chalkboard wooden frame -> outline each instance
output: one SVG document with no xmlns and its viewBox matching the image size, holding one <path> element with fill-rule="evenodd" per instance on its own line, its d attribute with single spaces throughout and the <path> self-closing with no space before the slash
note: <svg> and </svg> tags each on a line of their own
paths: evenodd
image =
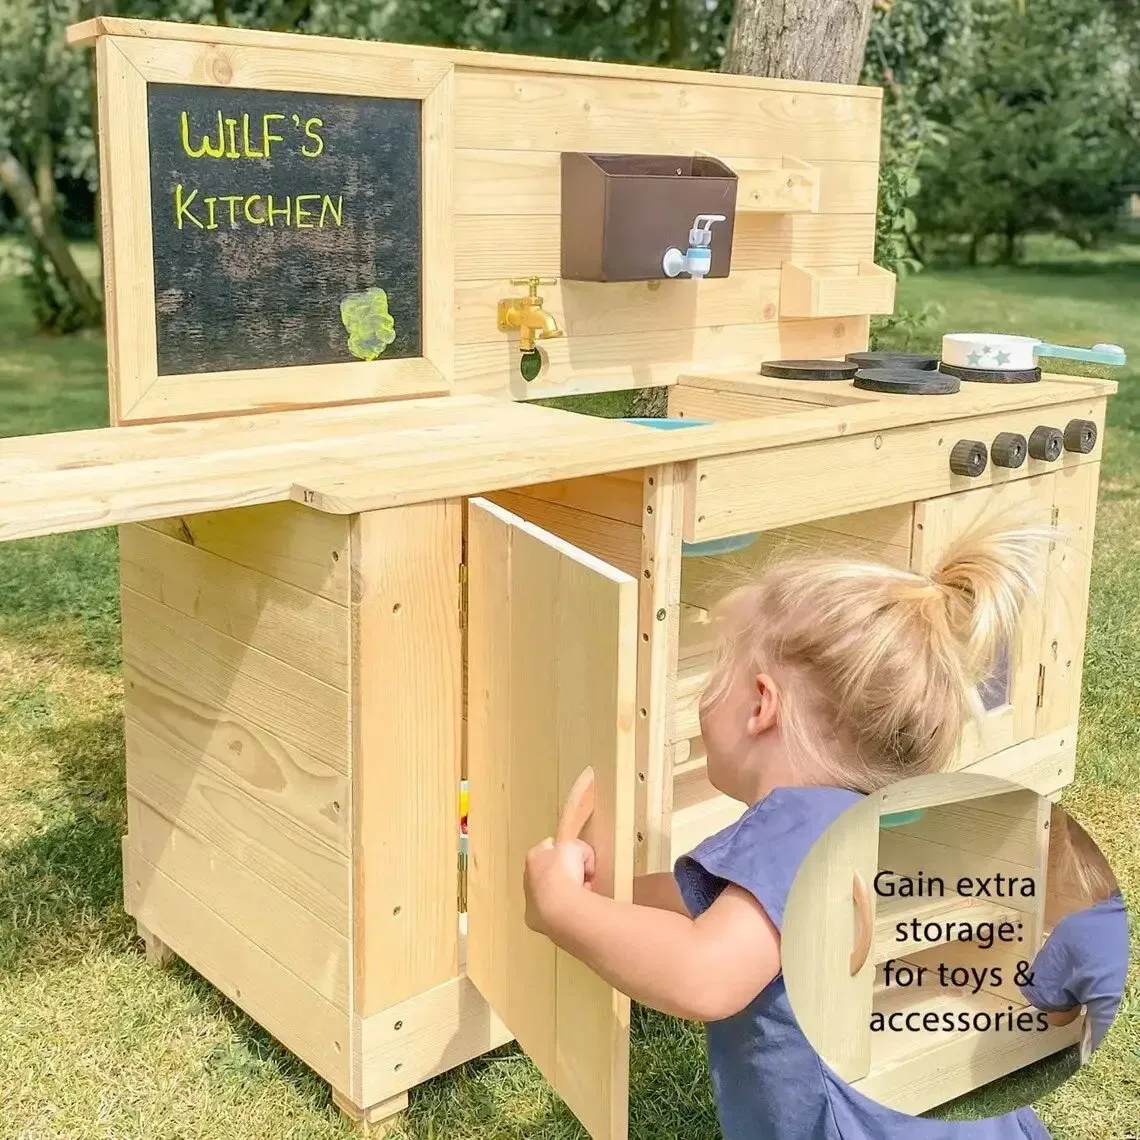
<svg viewBox="0 0 1140 1140">
<path fill-rule="evenodd" d="M 454 289 L 452 139 L 454 111 L 454 64 L 431 55 L 387 60 L 382 68 L 356 54 L 302 51 L 294 47 L 252 46 L 106 36 L 96 42 L 99 107 L 99 134 L 111 419 L 116 424 L 162 421 L 451 393 L 454 370 L 453 303 Z M 151 82 L 421 100 L 422 257 L 421 356 L 398 359 L 170 375 L 158 375 L 148 136 L 147 84 Z"/>
</svg>

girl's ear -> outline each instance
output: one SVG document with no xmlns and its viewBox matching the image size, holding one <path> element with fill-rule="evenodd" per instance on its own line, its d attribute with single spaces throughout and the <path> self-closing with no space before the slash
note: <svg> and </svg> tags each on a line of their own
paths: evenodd
<svg viewBox="0 0 1140 1140">
<path fill-rule="evenodd" d="M 774 681 L 768 674 L 757 674 L 753 682 L 755 689 L 751 714 L 748 724 L 748 731 L 750 736 L 756 737 L 775 728 L 777 724 L 780 700 L 780 694 Z"/>
</svg>

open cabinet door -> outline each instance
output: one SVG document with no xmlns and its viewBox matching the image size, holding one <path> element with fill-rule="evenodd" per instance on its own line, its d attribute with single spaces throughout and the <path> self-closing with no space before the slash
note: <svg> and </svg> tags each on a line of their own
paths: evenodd
<svg viewBox="0 0 1140 1140">
<path fill-rule="evenodd" d="M 584 767 L 592 766 L 596 776 L 595 812 L 583 836 L 597 850 L 597 890 L 621 900 L 631 900 L 634 852 L 637 580 L 495 505 L 476 498 L 468 504 L 468 715 L 469 842 L 467 970 L 470 978 L 594 1140 L 625 1140 L 628 1114 L 629 1000 L 576 960 L 525 927 L 523 873 L 526 851 L 555 832 L 564 799 Z"/>
</svg>

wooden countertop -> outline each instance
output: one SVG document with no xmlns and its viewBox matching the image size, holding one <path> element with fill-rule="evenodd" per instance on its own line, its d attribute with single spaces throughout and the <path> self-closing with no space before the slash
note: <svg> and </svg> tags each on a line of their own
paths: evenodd
<svg viewBox="0 0 1140 1140">
<path fill-rule="evenodd" d="M 682 461 L 1107 395 L 1116 390 L 1115 382 L 1053 376 L 1034 385 L 966 386 L 955 396 L 883 397 L 670 432 L 485 396 L 457 396 L 163 424 L 89 430 L 0 440 L 0 541 L 292 499 L 330 513 L 351 513 L 444 497 L 473 494 L 660 463 Z M 763 382 L 751 373 L 701 379 L 701 383 L 764 393 Z M 804 386 L 804 399 L 827 386 Z"/>
</svg>

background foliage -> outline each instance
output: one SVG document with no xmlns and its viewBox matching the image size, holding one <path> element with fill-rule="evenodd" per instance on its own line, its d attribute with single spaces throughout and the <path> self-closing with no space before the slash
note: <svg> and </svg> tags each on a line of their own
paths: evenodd
<svg viewBox="0 0 1140 1140">
<path fill-rule="evenodd" d="M 1140 181 L 1140 0 L 876 0 L 863 78 L 885 88 L 882 168 L 876 258 L 903 275 L 935 255 L 1016 261 L 1029 233 L 1055 233 L 1091 248 L 1119 222 L 1125 188 Z M 30 175 L 45 217 L 71 239 L 92 236 L 97 226 L 97 156 L 93 137 L 93 55 L 65 47 L 62 33 L 69 23 L 103 11 L 130 16 L 617 61 L 716 69 L 722 57 L 734 0 L 551 0 L 541 5 L 515 0 L 117 0 L 0 0 L 0 162 L 7 152 Z M 69 295 L 56 266 L 33 239 L 15 248 L 40 328 L 65 332 L 99 317 Z M 0 192 L 0 225 L 30 239 L 29 223 Z M 905 311 L 892 324 L 914 321 Z"/>
</svg>

